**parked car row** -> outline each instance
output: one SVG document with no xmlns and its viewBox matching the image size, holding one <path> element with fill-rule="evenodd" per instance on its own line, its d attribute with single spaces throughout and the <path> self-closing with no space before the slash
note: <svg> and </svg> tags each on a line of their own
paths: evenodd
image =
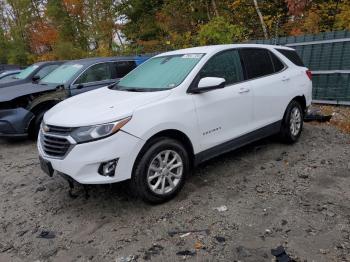
<svg viewBox="0 0 350 262">
<path fill-rule="evenodd" d="M 114 83 L 148 58 L 149 57 L 123 57 L 93 58 L 69 61 L 64 61 L 42 62 L 31 65 L 17 74 L 12 75 L 7 80 L 0 84 L 0 137 L 24 137 L 37 138 L 43 116 L 46 111 L 61 101 L 69 97 Z"/>
<path fill-rule="evenodd" d="M 2 102 L 8 105 L 2 112 L 8 112 L 7 116 L 16 115 L 15 128 L 11 132 L 25 133 L 33 122 L 37 128 L 43 117 L 37 143 L 42 169 L 50 176 L 59 175 L 82 184 L 98 184 L 113 183 L 128 180 L 133 192 L 147 202 L 161 203 L 174 197 L 182 188 L 193 167 L 204 161 L 262 138 L 277 134 L 285 143 L 295 143 L 302 132 L 304 114 L 311 103 L 312 85 L 310 72 L 304 65 L 293 49 L 276 46 L 243 44 L 200 47 L 173 51 L 157 55 L 136 68 L 132 60 L 123 59 L 79 60 L 65 63 L 35 85 L 31 84 L 16 88 L 18 93 L 1 96 Z M 79 95 L 74 95 L 92 89 L 96 90 Z M 71 96 L 63 102 L 57 102 Z M 119 68 L 125 69 L 120 74 Z M 121 80 L 114 84 L 116 78 Z"/>
</svg>

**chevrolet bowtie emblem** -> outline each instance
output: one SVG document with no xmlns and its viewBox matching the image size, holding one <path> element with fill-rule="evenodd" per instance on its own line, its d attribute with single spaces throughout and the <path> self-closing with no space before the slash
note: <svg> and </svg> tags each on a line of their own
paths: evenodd
<svg viewBox="0 0 350 262">
<path fill-rule="evenodd" d="M 50 130 L 50 129 L 47 125 L 43 125 L 43 131 L 45 132 L 49 132 Z"/>
</svg>

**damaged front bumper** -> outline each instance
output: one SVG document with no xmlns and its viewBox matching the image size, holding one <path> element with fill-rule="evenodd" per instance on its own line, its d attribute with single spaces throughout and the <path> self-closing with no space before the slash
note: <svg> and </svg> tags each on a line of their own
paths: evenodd
<svg viewBox="0 0 350 262">
<path fill-rule="evenodd" d="M 1 109 L 0 112 L 0 137 L 24 137 L 28 135 L 28 127 L 31 120 L 33 119 L 34 115 L 33 113 L 23 108 L 17 108 L 13 109 Z"/>
</svg>

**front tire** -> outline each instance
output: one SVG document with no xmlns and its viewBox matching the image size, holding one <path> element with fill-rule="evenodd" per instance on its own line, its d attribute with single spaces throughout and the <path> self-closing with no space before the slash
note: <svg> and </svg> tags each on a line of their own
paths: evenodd
<svg viewBox="0 0 350 262">
<path fill-rule="evenodd" d="M 303 126 L 303 111 L 301 105 L 297 101 L 293 100 L 294 101 L 291 101 L 287 108 L 283 119 L 282 122 L 280 133 L 281 140 L 286 143 L 291 144 L 296 142 L 299 138 L 301 134 Z"/>
<path fill-rule="evenodd" d="M 176 140 L 170 138 L 162 137 L 154 140 L 147 145 L 147 149 L 143 151 L 135 166 L 131 181 L 131 188 L 135 194 L 143 200 L 150 203 L 157 204 L 165 202 L 175 197 L 183 186 L 190 169 L 190 163 L 188 154 L 184 146 Z"/>
</svg>

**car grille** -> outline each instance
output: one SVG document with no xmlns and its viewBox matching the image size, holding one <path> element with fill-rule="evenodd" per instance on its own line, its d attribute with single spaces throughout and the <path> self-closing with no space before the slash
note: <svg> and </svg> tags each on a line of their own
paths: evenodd
<svg viewBox="0 0 350 262">
<path fill-rule="evenodd" d="M 57 126 L 47 125 L 47 126 L 49 129 L 49 131 L 47 132 L 52 133 L 65 135 L 70 133 L 73 129 L 74 128 L 66 127 L 61 127 Z"/>
<path fill-rule="evenodd" d="M 41 142 L 42 148 L 46 155 L 53 157 L 60 157 L 58 158 L 64 157 L 67 153 L 71 146 L 71 144 L 67 139 L 63 137 L 59 137 L 46 134 L 41 134 Z"/>
</svg>

